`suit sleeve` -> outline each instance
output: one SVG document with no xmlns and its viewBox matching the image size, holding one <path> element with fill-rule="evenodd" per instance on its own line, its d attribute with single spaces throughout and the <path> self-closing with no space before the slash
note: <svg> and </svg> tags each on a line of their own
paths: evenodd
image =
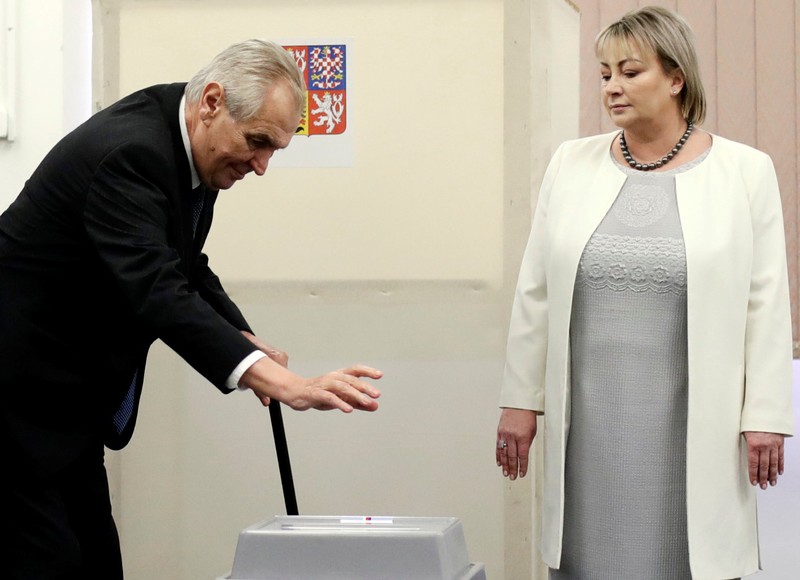
<svg viewBox="0 0 800 580">
<path fill-rule="evenodd" d="M 221 316 L 237 329 L 252 332 L 252 330 L 238 307 L 230 298 L 224 289 L 220 280 L 210 267 L 208 261 L 208 257 L 202 252 L 195 263 L 193 277 L 200 296 Z"/>
<path fill-rule="evenodd" d="M 771 161 L 766 154 L 758 154 L 757 166 L 748 171 L 753 239 L 753 256 L 745 338 L 745 393 L 740 430 L 780 433 L 790 436 L 793 432 L 792 385 L 792 338 L 789 291 L 782 210 L 777 178 Z"/>
<path fill-rule="evenodd" d="M 180 268 L 180 256 L 169 240 L 171 214 L 170 201 L 160 180 L 165 166 L 169 167 L 169 159 L 161 158 L 145 146 L 129 145 L 112 151 L 95 171 L 83 208 L 83 221 L 88 237 L 103 265 L 109 272 L 130 309 L 141 331 L 161 339 L 223 392 L 229 392 L 224 383 L 238 363 L 254 350 L 253 346 L 230 321 L 192 289 Z M 112 329 L 117 333 L 126 329 Z"/>
<path fill-rule="evenodd" d="M 521 264 L 510 321 L 504 373 L 499 406 L 504 407 L 544 411 L 545 373 L 548 338 L 548 295 L 546 262 L 548 253 L 547 242 L 547 224 L 550 199 L 562 157 L 563 145 L 556 152 L 547 168 L 540 190 L 534 215 L 530 234 Z"/>
</svg>

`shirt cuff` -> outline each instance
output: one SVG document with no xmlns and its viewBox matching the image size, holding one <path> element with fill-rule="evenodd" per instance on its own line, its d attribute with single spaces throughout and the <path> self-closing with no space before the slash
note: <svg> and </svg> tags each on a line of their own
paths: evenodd
<svg viewBox="0 0 800 580">
<path fill-rule="evenodd" d="M 239 390 L 243 390 L 248 387 L 239 386 L 239 382 L 243 374 L 257 361 L 267 356 L 264 352 L 256 350 L 250 354 L 237 365 L 229 376 L 225 384 L 225 385 L 230 391 Z"/>
</svg>

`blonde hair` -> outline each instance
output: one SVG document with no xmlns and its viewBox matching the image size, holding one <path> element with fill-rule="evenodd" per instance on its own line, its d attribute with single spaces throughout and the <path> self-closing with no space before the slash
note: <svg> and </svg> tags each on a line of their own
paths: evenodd
<svg viewBox="0 0 800 580">
<path fill-rule="evenodd" d="M 648 6 L 628 12 L 619 20 L 613 23 L 600 32 L 595 41 L 595 53 L 600 58 L 610 50 L 618 50 L 625 46 L 651 52 L 657 57 L 665 73 L 671 74 L 678 70 L 683 74 L 684 85 L 679 96 L 681 112 L 686 121 L 696 124 L 701 124 L 705 118 L 707 107 L 705 93 L 700 74 L 699 65 L 694 45 L 694 34 L 686 21 L 670 10 L 655 6 Z"/>
<path fill-rule="evenodd" d="M 199 101 L 207 84 L 211 82 L 218 82 L 225 90 L 225 103 L 232 117 L 238 121 L 246 121 L 255 116 L 262 107 L 267 88 L 276 82 L 283 80 L 287 82 L 294 94 L 298 109 L 298 118 L 302 111 L 305 101 L 305 84 L 299 69 L 290 53 L 276 43 L 255 39 L 251 39 L 230 46 L 219 54 L 190 80 L 185 91 L 187 103 L 195 103 Z"/>
</svg>

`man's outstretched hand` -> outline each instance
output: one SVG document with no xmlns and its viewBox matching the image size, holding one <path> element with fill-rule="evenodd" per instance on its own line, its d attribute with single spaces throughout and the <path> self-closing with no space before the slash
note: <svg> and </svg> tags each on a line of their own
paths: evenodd
<svg viewBox="0 0 800 580">
<path fill-rule="evenodd" d="M 318 377 L 305 378 L 292 372 L 268 356 L 257 361 L 241 376 L 240 386 L 250 388 L 266 407 L 271 399 L 275 399 L 296 410 L 305 410 L 309 409 L 326 410 L 338 409 L 349 414 L 352 410 L 375 411 L 379 406 L 376 400 L 380 395 L 380 391 L 362 379 L 367 378 L 376 380 L 382 377 L 382 371 L 363 365 L 358 365 L 330 372 Z"/>
</svg>

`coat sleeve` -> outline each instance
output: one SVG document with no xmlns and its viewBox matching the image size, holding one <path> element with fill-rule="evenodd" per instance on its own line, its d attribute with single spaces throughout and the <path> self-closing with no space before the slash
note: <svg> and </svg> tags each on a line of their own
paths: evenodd
<svg viewBox="0 0 800 580">
<path fill-rule="evenodd" d="M 745 390 L 740 431 L 759 431 L 793 435 L 792 384 L 792 335 L 785 241 L 781 203 L 777 179 L 772 162 L 766 154 L 759 153 L 756 160 L 757 166 L 748 172 L 753 243 L 753 254 L 745 336 Z"/>
<path fill-rule="evenodd" d="M 548 341 L 548 295 L 546 262 L 548 253 L 547 221 L 551 195 L 561 162 L 564 146 L 562 145 L 553 156 L 544 175 L 535 210 L 530 234 L 521 264 L 511 315 L 507 343 L 505 367 L 499 405 L 506 408 L 530 409 L 539 412 L 544 412 L 545 372 Z"/>
<path fill-rule="evenodd" d="M 224 289 L 219 278 L 213 271 L 208 262 L 208 257 L 202 252 L 196 261 L 194 266 L 195 280 L 200 296 L 213 307 L 215 311 L 237 329 L 252 332 L 252 330 L 238 307 L 230 298 Z"/>
<path fill-rule="evenodd" d="M 196 292 L 191 289 L 187 279 L 179 267 L 180 256 L 169 240 L 171 210 L 167 195 L 161 185 L 159 168 L 170 161 L 159 157 L 149 148 L 132 144 L 111 152 L 95 171 L 82 211 L 82 219 L 86 233 L 98 257 L 114 281 L 138 325 L 143 331 L 162 340 L 223 392 L 228 392 L 225 382 L 238 363 L 254 350 L 253 344 L 242 335 L 237 327 L 220 314 Z"/>
<path fill-rule="evenodd" d="M 191 271 L 191 283 L 205 301 L 221 316 L 239 330 L 245 330 L 252 333 L 252 330 L 237 305 L 233 302 L 224 289 L 220 280 L 210 266 L 208 256 L 200 250 L 195 259 Z M 208 227 L 213 219 L 214 208 L 217 196 L 216 192 L 207 191 L 206 203 L 209 207 L 208 212 Z M 202 242 L 204 243 L 208 230 L 206 230 Z"/>
</svg>

